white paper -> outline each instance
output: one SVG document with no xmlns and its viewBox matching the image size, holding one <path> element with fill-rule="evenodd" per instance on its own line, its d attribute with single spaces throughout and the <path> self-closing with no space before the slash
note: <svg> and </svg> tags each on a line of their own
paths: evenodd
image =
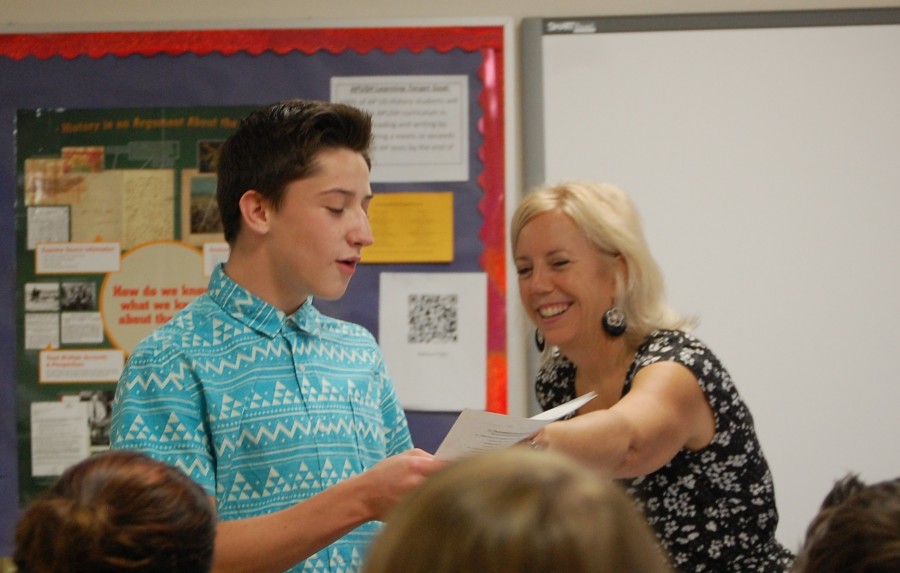
<svg viewBox="0 0 900 573">
<path fill-rule="evenodd" d="M 62 312 L 60 322 L 61 339 L 63 344 L 99 344 L 103 342 L 104 337 L 103 322 L 100 312 Z"/>
<path fill-rule="evenodd" d="M 60 344 L 60 338 L 59 313 L 25 313 L 25 350 L 41 350 L 49 348 L 59 348 Z"/>
<path fill-rule="evenodd" d="M 35 402 L 31 404 L 31 432 L 32 476 L 51 476 L 60 475 L 65 469 L 89 456 L 90 437 L 88 420 L 89 416 L 87 403 L 69 400 L 57 402 Z"/>
<path fill-rule="evenodd" d="M 44 274 L 67 274 L 106 273 L 119 272 L 121 263 L 121 245 L 117 243 L 40 243 L 35 246 L 35 273 L 39 275 Z"/>
<path fill-rule="evenodd" d="M 574 411 L 595 397 L 596 393 L 590 392 L 564 404 L 530 418 L 522 418 L 470 409 L 464 409 L 435 453 L 438 459 L 449 460 L 480 452 L 501 449 L 514 445 L 534 434 L 551 422 L 557 420 Z"/>
<path fill-rule="evenodd" d="M 583 395 L 551 409 L 535 415 L 530 418 L 534 420 L 555 421 L 576 410 L 591 400 L 597 395 L 593 390 Z"/>
<path fill-rule="evenodd" d="M 70 238 L 69 234 L 70 222 L 70 212 L 68 206 L 46 206 L 42 207 L 28 207 L 27 212 L 27 250 L 34 250 L 38 243 L 68 242 Z"/>
<path fill-rule="evenodd" d="M 466 408 L 485 409 L 487 388 L 487 279 L 485 273 L 384 273 L 380 274 L 380 308 L 378 341 L 385 357 L 388 372 L 394 383 L 400 402 L 405 409 L 432 411 L 460 411 Z"/>
<path fill-rule="evenodd" d="M 44 383 L 95 382 L 117 382 L 124 368 L 124 352 L 120 350 L 97 350 L 85 349 L 83 350 L 45 350 L 40 352 L 38 357 L 39 375 L 39 382 Z"/>
<path fill-rule="evenodd" d="M 203 254 L 204 276 L 211 276 L 215 267 L 220 263 L 226 263 L 230 254 L 230 247 L 228 243 L 214 242 L 207 242 L 203 244 Z"/>
<path fill-rule="evenodd" d="M 410 182 L 465 181 L 469 179 L 468 88 L 468 77 L 463 75 L 420 76 L 413 75 L 391 76 L 335 76 L 331 78 L 331 101 L 357 106 L 372 114 L 374 138 L 372 150 L 371 181 L 376 182 Z"/>
</svg>

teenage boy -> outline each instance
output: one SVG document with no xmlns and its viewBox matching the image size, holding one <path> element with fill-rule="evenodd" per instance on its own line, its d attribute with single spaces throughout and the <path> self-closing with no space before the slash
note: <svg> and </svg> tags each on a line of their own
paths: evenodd
<svg viewBox="0 0 900 573">
<path fill-rule="evenodd" d="M 272 105 L 250 114 L 224 144 L 219 158 L 217 198 L 231 257 L 213 272 L 208 291 L 136 347 L 118 383 L 112 431 L 113 448 L 138 449 L 184 470 L 202 486 L 213 500 L 219 517 L 214 556 L 214 571 L 267 572 L 300 571 L 333 573 L 358 570 L 377 523 L 400 497 L 441 465 L 429 453 L 413 449 L 405 418 L 373 336 L 363 327 L 324 316 L 312 305 L 312 298 L 336 299 L 343 295 L 359 263 L 361 249 L 374 241 L 366 212 L 371 199 L 369 150 L 372 137 L 370 115 L 350 106 L 315 101 L 291 100 Z"/>
</svg>

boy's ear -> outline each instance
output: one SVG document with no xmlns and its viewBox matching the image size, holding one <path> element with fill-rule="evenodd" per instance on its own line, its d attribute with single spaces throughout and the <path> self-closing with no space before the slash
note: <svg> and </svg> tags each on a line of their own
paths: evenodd
<svg viewBox="0 0 900 573">
<path fill-rule="evenodd" d="M 255 234 L 267 234 L 269 227 L 269 202 L 258 192 L 252 189 L 247 191 L 240 197 L 239 206 L 243 221 L 243 223 L 249 231 Z"/>
</svg>

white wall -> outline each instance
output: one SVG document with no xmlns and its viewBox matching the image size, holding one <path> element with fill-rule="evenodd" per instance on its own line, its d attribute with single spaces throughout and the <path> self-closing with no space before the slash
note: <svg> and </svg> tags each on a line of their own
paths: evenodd
<svg viewBox="0 0 900 573">
<path fill-rule="evenodd" d="M 650 246 L 662 267 L 674 308 L 700 316 L 699 334 L 725 363 L 753 414 L 760 439 L 773 472 L 781 517 L 778 537 L 795 548 L 830 485 L 849 470 L 872 482 L 900 475 L 900 459 L 878 441 L 900 435 L 900 387 L 896 383 L 894 354 L 900 342 L 895 320 L 900 316 L 900 230 L 895 221 L 900 208 L 900 174 L 896 162 L 900 139 L 900 25 L 836 26 L 658 31 L 672 18 L 662 18 L 648 31 L 543 35 L 541 63 L 524 60 L 525 69 L 543 70 L 543 87 L 530 86 L 523 100 L 529 123 L 543 114 L 542 136 L 526 140 L 526 181 L 581 179 L 608 181 L 622 186 L 634 199 L 642 216 Z M 542 106 L 532 102 L 533 94 L 543 94 Z M 531 168 L 542 165 L 546 172 L 532 175 Z M 544 155 L 530 152 L 532 140 Z"/>
</svg>

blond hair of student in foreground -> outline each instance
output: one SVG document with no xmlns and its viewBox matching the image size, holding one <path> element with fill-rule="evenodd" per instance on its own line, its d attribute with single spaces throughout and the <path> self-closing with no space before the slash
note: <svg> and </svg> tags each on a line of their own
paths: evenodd
<svg viewBox="0 0 900 573">
<path fill-rule="evenodd" d="M 544 573 L 564 571 L 568 573 L 671 573 L 654 536 L 628 497 L 616 484 L 560 453 L 517 447 L 506 450 L 476 455 L 451 464 L 430 477 L 390 512 L 385 528 L 373 542 L 362 573 L 444 573 L 466 571 L 485 573 L 515 572 Z"/>
</svg>

